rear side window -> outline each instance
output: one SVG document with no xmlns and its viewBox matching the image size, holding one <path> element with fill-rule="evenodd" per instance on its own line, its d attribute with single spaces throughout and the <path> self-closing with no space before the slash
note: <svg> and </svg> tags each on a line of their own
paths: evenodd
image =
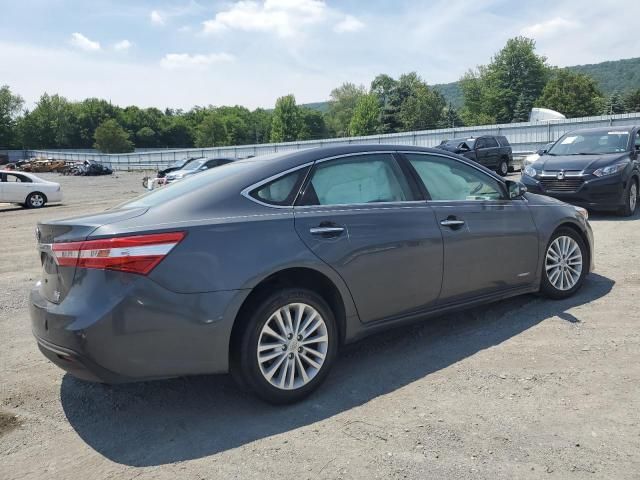
<svg viewBox="0 0 640 480">
<path fill-rule="evenodd" d="M 498 147 L 498 143 L 495 138 L 491 137 L 488 137 L 485 139 L 486 143 L 486 148 L 493 148 Z"/>
<path fill-rule="evenodd" d="M 502 136 L 497 136 L 499 137 L 496 137 L 501 147 L 502 146 L 510 146 L 510 145 L 506 137 Z"/>
<path fill-rule="evenodd" d="M 406 179 L 401 169 L 391 154 L 372 154 L 347 157 L 318 163 L 313 171 L 311 179 L 305 190 L 301 203 L 303 205 L 343 205 L 388 202 L 410 201 L 414 199 Z"/>
<path fill-rule="evenodd" d="M 303 168 L 278 178 L 252 191 L 250 194 L 253 198 L 262 202 L 278 206 L 288 206 L 293 204 L 295 197 L 307 171 L 309 168 Z"/>
</svg>

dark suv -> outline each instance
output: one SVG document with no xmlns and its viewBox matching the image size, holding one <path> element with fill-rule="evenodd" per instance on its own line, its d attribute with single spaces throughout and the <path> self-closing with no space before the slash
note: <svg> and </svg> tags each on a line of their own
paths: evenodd
<svg viewBox="0 0 640 480">
<path fill-rule="evenodd" d="M 610 126 L 608 127 L 577 130 L 564 135 L 536 161 L 524 169 L 522 181 L 531 192 L 551 196 L 589 209 L 615 211 L 624 216 L 633 215 L 636 209 L 640 188 L 640 127 L 628 126 Z"/>
<path fill-rule="evenodd" d="M 475 161 L 488 168 L 494 170 L 502 176 L 506 176 L 509 172 L 513 170 L 513 160 L 512 149 L 506 137 L 502 136 L 482 136 L 478 137 L 460 138 L 443 141 L 437 148 L 462 155 L 465 157 Z"/>
</svg>

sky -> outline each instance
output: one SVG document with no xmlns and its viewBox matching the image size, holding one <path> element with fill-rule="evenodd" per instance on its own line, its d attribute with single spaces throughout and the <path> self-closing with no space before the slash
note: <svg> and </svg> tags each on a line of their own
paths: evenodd
<svg viewBox="0 0 640 480">
<path fill-rule="evenodd" d="M 0 0 L 0 85 L 7 84 L 31 106 L 45 92 L 58 93 L 74 101 L 97 96 L 118 104 L 189 109 L 195 105 L 235 105 L 271 108 L 277 98 L 293 92 L 299 104 L 327 100 L 332 89 L 347 81 L 367 86 L 379 72 L 395 76 L 414 70 L 430 84 L 455 81 L 468 69 L 487 62 L 513 36 L 524 35 L 536 40 L 539 52 L 553 65 L 565 66 L 640 56 L 640 37 L 637 33 L 640 4 L 637 0 L 609 0 L 601 2 L 578 0 L 434 0 L 430 1 L 388 0 L 241 0 Z"/>
</svg>

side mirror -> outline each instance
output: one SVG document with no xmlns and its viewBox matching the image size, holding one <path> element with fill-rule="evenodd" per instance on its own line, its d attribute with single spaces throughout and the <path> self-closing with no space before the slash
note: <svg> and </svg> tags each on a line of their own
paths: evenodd
<svg viewBox="0 0 640 480">
<path fill-rule="evenodd" d="M 536 153 L 541 156 L 546 155 L 548 151 L 547 149 L 541 149 L 536 152 Z"/>
<path fill-rule="evenodd" d="M 516 199 L 522 197 L 527 191 L 527 187 L 523 183 L 516 181 L 507 180 L 506 183 L 510 199 Z"/>
</svg>

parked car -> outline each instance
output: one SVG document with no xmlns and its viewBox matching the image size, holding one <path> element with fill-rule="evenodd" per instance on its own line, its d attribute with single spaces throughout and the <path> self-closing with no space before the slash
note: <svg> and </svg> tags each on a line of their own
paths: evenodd
<svg viewBox="0 0 640 480">
<path fill-rule="evenodd" d="M 12 170 L 0 170 L 0 202 L 13 203 L 20 204 L 28 208 L 40 208 L 49 202 L 60 202 L 62 199 L 62 191 L 60 185 L 57 183 L 45 180 L 29 173 L 19 172 Z"/>
<path fill-rule="evenodd" d="M 170 172 L 165 177 L 167 185 L 177 180 L 180 180 L 188 176 L 196 174 L 218 166 L 233 162 L 235 159 L 225 158 L 201 158 L 188 163 L 181 169 Z"/>
<path fill-rule="evenodd" d="M 506 137 L 502 136 L 482 136 L 476 138 L 472 137 L 466 138 L 460 138 L 444 141 L 437 147 L 450 152 L 459 154 L 497 172 L 502 176 L 506 176 L 509 172 L 513 170 L 513 158 L 512 149 Z"/>
<path fill-rule="evenodd" d="M 530 191 L 547 195 L 590 209 L 615 211 L 624 216 L 631 216 L 637 208 L 640 180 L 640 164 L 638 158 L 640 147 L 640 127 L 611 127 L 578 130 L 565 134 L 543 155 L 535 162 L 524 170 L 522 180 Z"/>
<path fill-rule="evenodd" d="M 521 168 L 521 172 L 524 172 L 525 168 L 531 165 L 536 161 L 543 155 L 553 146 L 555 142 L 550 142 L 535 151 L 535 152 L 524 157 L 522 161 Z"/>
<path fill-rule="evenodd" d="M 196 160 L 201 159 L 205 157 L 191 157 L 183 159 L 170 163 L 166 168 L 159 170 L 158 169 L 157 178 L 163 178 L 169 173 L 184 168 L 188 164 Z"/>
<path fill-rule="evenodd" d="M 274 403 L 294 402 L 309 394 L 326 378 L 339 346 L 385 328 L 467 307 L 536 291 L 556 299 L 573 296 L 592 267 L 593 235 L 584 209 L 526 192 L 521 183 L 507 180 L 476 163 L 441 150 L 393 145 L 351 145 L 289 152 L 230 163 L 157 190 L 100 214 L 38 223 L 37 234 L 44 276 L 31 292 L 30 305 L 33 332 L 45 357 L 77 377 L 109 383 L 197 374 L 231 372 L 260 397 Z"/>
</svg>

